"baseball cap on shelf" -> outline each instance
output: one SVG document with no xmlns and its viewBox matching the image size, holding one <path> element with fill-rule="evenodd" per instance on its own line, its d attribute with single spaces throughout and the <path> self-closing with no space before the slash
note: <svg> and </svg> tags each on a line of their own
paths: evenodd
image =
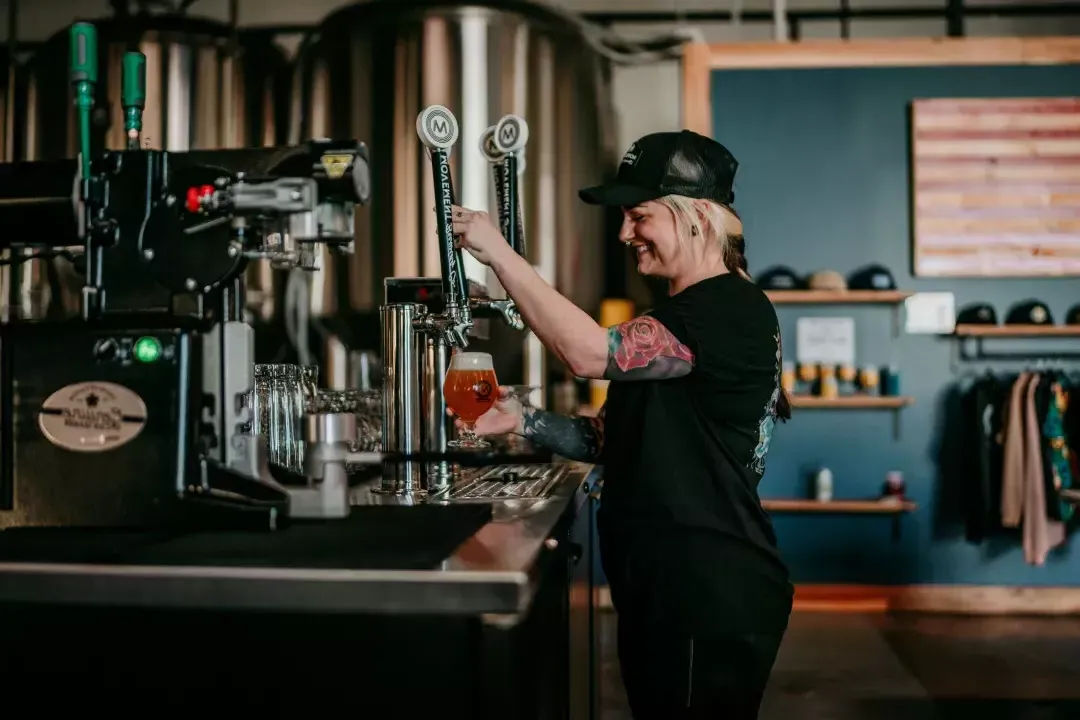
<svg viewBox="0 0 1080 720">
<path fill-rule="evenodd" d="M 1065 323 L 1069 325 L 1080 325 L 1080 304 L 1077 304 L 1069 309 L 1066 314 Z"/>
<path fill-rule="evenodd" d="M 631 145 L 621 161 L 615 179 L 608 183 L 580 190 L 578 195 L 586 204 L 629 207 L 670 195 L 709 200 L 726 205 L 734 202 L 733 184 L 738 163 L 729 150 L 717 141 L 688 130 L 677 132 L 665 132 L 646 135 Z"/>
<path fill-rule="evenodd" d="M 796 290 L 805 288 L 805 282 L 791 268 L 784 266 L 774 266 L 759 274 L 756 281 L 758 286 L 765 290 Z"/>
<path fill-rule="evenodd" d="M 897 289 L 895 280 L 891 272 L 882 265 L 872 264 L 855 271 L 848 279 L 848 289 L 855 290 L 888 291 Z"/>
<path fill-rule="evenodd" d="M 812 273 L 807 281 L 807 285 L 810 290 L 829 291 L 844 291 L 848 289 L 846 280 L 839 272 L 832 270 L 822 270 Z"/>
<path fill-rule="evenodd" d="M 1042 325 L 1053 324 L 1053 319 L 1049 307 L 1041 301 L 1030 299 L 1016 303 L 1010 308 L 1006 316 L 1006 324 Z"/>
<path fill-rule="evenodd" d="M 978 302 L 967 305 L 958 312 L 955 324 L 992 325 L 997 325 L 998 321 L 996 312 L 993 306 L 987 303 Z"/>
</svg>

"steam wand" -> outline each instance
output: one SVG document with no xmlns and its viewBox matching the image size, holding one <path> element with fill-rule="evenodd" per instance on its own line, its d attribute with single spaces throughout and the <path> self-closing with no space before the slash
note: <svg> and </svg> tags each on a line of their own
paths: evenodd
<svg viewBox="0 0 1080 720">
<path fill-rule="evenodd" d="M 98 314 L 103 302 L 101 283 L 101 249 L 95 247 L 93 240 L 93 222 L 86 201 L 90 192 L 91 172 L 91 115 L 94 103 L 94 87 L 97 82 L 98 66 L 96 29 L 88 23 L 75 23 L 70 30 L 70 76 L 75 92 L 75 103 L 78 113 L 81 184 L 81 197 L 83 201 L 85 264 L 85 280 L 82 291 L 82 313 L 85 320 Z"/>
<path fill-rule="evenodd" d="M 445 306 L 443 317 L 426 316 L 424 321 L 430 330 L 442 332 L 448 345 L 461 348 L 468 346 L 467 333 L 473 324 L 463 260 L 462 251 L 455 245 L 452 227 L 451 207 L 455 200 L 449 161 L 450 150 L 459 137 L 459 128 L 456 118 L 446 107 L 433 105 L 424 109 L 418 116 L 416 122 L 417 134 L 428 151 L 433 171 L 436 223 L 439 240 L 443 295 Z"/>
<path fill-rule="evenodd" d="M 128 150 L 138 150 L 140 146 L 140 136 L 142 128 L 142 119 L 146 96 L 146 56 L 140 52 L 126 52 L 123 58 L 122 67 L 122 103 Z"/>
</svg>

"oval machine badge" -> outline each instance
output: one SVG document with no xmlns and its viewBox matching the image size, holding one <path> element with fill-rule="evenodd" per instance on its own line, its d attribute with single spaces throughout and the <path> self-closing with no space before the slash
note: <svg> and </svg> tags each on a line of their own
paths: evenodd
<svg viewBox="0 0 1080 720">
<path fill-rule="evenodd" d="M 46 399 L 38 416 L 39 427 L 46 438 L 55 445 L 77 452 L 104 452 L 123 446 L 137 437 L 146 425 L 147 408 L 141 397 L 126 387 L 111 382 L 86 382 L 69 385 L 56 391 Z"/>
</svg>

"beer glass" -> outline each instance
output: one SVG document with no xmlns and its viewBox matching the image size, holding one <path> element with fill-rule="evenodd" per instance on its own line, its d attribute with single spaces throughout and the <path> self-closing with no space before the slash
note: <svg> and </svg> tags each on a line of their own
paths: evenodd
<svg viewBox="0 0 1080 720">
<path fill-rule="evenodd" d="M 477 436 L 474 429 L 476 421 L 495 404 L 498 394 L 498 383 L 490 354 L 477 352 L 459 352 L 452 356 L 450 366 L 445 378 L 443 389 L 446 404 L 462 421 L 464 425 L 460 438 L 447 443 L 448 447 L 469 449 L 490 447 L 489 443 Z"/>
</svg>

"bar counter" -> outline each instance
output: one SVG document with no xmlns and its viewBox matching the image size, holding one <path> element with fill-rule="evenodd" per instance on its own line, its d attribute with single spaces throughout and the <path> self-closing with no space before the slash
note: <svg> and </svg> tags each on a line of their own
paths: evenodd
<svg viewBox="0 0 1080 720">
<path fill-rule="evenodd" d="M 329 612 L 367 612 L 473 614 L 495 613 L 511 615 L 527 611 L 544 558 L 559 550 L 566 540 L 551 536 L 569 509 L 576 517 L 587 497 L 585 482 L 589 468 L 576 466 L 545 500 L 493 502 L 493 518 L 438 566 L 429 570 L 364 570 L 262 567 L 212 567 L 203 565 L 139 566 L 64 563 L 0 562 L 0 602 L 100 604 L 168 608 Z M 367 485 L 354 492 L 353 505 L 401 503 L 399 497 L 374 495 Z"/>
<path fill-rule="evenodd" d="M 491 519 L 431 569 L 252 566 L 212 566 L 204 560 L 147 564 L 0 561 L 0 642 L 7 648 L 0 663 L 0 677 L 21 684 L 61 678 L 103 689 L 138 688 L 154 694 L 197 669 L 200 686 L 244 684 L 249 701 L 229 707 L 259 711 L 267 697 L 302 710 L 334 709 L 339 698 L 321 696 L 308 684 L 346 686 L 360 693 L 342 707 L 365 709 L 364 717 L 405 717 L 437 710 L 443 718 L 587 718 L 596 704 L 593 605 L 591 466 L 574 464 L 545 499 L 493 502 Z M 353 506 L 403 503 L 398 497 L 373 494 L 363 486 L 354 491 Z"/>
</svg>

